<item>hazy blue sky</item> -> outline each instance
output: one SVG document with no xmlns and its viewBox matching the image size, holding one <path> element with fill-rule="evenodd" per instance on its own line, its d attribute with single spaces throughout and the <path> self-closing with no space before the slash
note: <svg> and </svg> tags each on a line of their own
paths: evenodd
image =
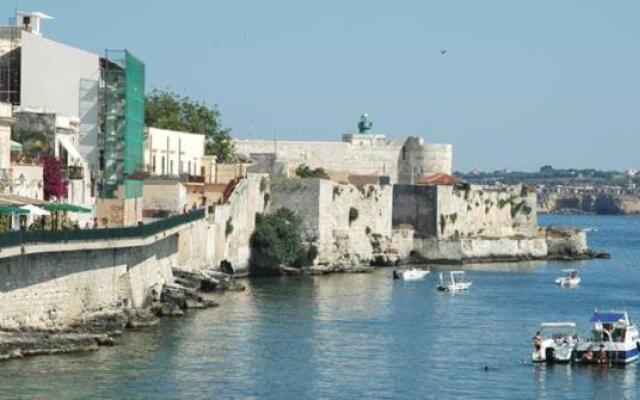
<svg viewBox="0 0 640 400">
<path fill-rule="evenodd" d="M 455 169 L 536 169 L 543 165 L 621 169 L 640 166 L 640 1 L 566 0 L 530 1 L 507 0 L 375 1 L 324 0 L 252 1 L 139 1 L 127 0 L 91 1 L 17 1 L 18 9 L 44 11 L 57 19 L 45 22 L 45 36 L 102 54 L 104 48 L 128 48 L 143 59 L 147 66 L 147 88 L 168 88 L 218 106 L 225 122 L 237 137 L 339 140 L 341 134 L 355 129 L 359 115 L 364 109 L 372 115 L 376 130 L 396 139 L 408 135 L 423 135 L 427 141 L 453 143 Z M 8 18 L 12 15 L 16 0 L 1 0 L 0 16 Z"/>
</svg>

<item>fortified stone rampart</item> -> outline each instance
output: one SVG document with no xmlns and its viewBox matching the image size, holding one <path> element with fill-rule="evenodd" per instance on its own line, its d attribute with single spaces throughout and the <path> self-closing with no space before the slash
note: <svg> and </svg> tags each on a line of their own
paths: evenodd
<svg viewBox="0 0 640 400">
<path fill-rule="evenodd" d="M 265 172 L 276 175 L 293 176 L 293 171 L 302 163 L 314 168 L 323 168 L 331 174 L 344 174 L 386 176 L 390 178 L 391 183 L 410 183 L 423 176 L 438 173 L 452 174 L 452 146 L 448 144 L 425 144 L 421 138 L 410 137 L 405 142 L 399 141 L 386 142 L 383 135 L 351 134 L 345 136 L 346 142 L 251 140 L 235 140 L 236 151 L 253 159 L 255 164 L 250 170 L 257 172 Z M 369 137 L 376 140 L 363 140 Z"/>
<path fill-rule="evenodd" d="M 246 179 L 241 180 L 226 204 L 216 205 L 213 217 L 209 222 L 206 239 L 207 245 L 212 247 L 213 251 L 208 251 L 207 263 L 210 267 L 219 268 L 223 261 L 229 263 L 235 274 L 245 275 L 249 272 L 250 252 L 250 238 L 255 228 L 255 214 L 264 212 L 267 205 L 268 195 L 268 177 L 263 174 L 249 174 Z"/>
<path fill-rule="evenodd" d="M 536 213 L 536 194 L 525 187 L 517 185 L 494 189 L 481 186 L 470 185 L 398 185 L 394 186 L 393 222 L 394 228 L 411 226 L 420 237 L 434 237 L 440 239 L 481 238 L 504 238 L 517 236 L 528 237 L 535 237 L 538 231 Z"/>
<path fill-rule="evenodd" d="M 383 242 L 391 239 L 391 217 L 392 187 L 388 185 L 370 185 L 356 186 L 348 184 L 338 184 L 328 180 L 316 179 L 275 179 L 271 185 L 272 202 L 269 208 L 274 211 L 281 207 L 289 208 L 302 218 L 306 241 L 317 246 L 319 253 L 317 263 L 331 265 L 342 259 L 348 259 L 352 261 L 370 261 Z"/>
</svg>

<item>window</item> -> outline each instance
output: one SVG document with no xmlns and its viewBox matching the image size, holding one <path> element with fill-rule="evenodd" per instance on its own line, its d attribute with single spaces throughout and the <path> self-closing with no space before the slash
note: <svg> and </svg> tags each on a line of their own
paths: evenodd
<svg viewBox="0 0 640 400">
<path fill-rule="evenodd" d="M 165 169 L 166 164 L 165 163 L 165 158 L 166 157 L 162 156 L 162 162 L 161 171 L 161 175 L 163 175 L 164 176 L 166 172 Z"/>
<path fill-rule="evenodd" d="M 152 158 L 152 172 L 155 173 L 156 173 L 156 158 L 155 154 Z"/>
<path fill-rule="evenodd" d="M 184 172 L 184 163 L 181 159 L 179 167 L 179 171 L 180 173 Z"/>
<path fill-rule="evenodd" d="M 188 173 L 191 174 L 191 161 L 188 161 Z"/>
<path fill-rule="evenodd" d="M 174 161 L 172 160 L 170 160 L 170 169 L 169 174 L 172 175 L 174 174 Z"/>
</svg>

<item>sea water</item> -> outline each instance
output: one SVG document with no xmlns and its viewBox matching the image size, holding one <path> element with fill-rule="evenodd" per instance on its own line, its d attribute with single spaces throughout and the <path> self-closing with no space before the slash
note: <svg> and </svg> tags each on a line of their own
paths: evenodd
<svg viewBox="0 0 640 400">
<path fill-rule="evenodd" d="M 371 274 L 347 274 L 313 277 L 259 278 L 246 281 L 247 291 L 220 295 L 218 308 L 188 312 L 184 318 L 163 319 L 159 326 L 122 335 L 117 346 L 90 353 L 38 357 L 0 362 L 0 398 L 73 399 L 95 398 L 204 399 L 222 398 L 315 399 L 346 399 L 369 398 L 393 399 L 452 398 L 494 399 L 556 398 L 577 399 L 639 398 L 640 394 L 639 372 L 636 364 L 621 368 L 561 365 L 549 366 L 531 364 L 532 337 L 542 321 L 575 321 L 584 336 L 590 329 L 589 319 L 594 308 L 628 310 L 630 317 L 640 322 L 640 217 L 542 216 L 539 223 L 591 228 L 588 241 L 594 249 L 611 251 L 612 259 L 577 262 L 538 262 L 464 265 L 473 286 L 467 293 L 437 293 L 437 272 L 450 269 L 446 266 L 433 266 L 433 273 L 423 281 L 408 282 L 391 280 L 392 269 L 381 269 Z M 553 283 L 563 268 L 578 268 L 583 280 L 577 289 L 563 289 Z"/>
</svg>

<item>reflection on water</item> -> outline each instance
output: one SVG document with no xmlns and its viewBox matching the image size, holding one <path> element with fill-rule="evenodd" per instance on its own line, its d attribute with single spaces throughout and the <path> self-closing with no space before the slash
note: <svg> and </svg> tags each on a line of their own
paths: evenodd
<svg viewBox="0 0 640 400">
<path fill-rule="evenodd" d="M 434 266 L 434 272 L 421 282 L 392 281 L 390 268 L 370 274 L 255 279 L 247 282 L 247 291 L 219 296 L 220 308 L 190 312 L 182 319 L 164 319 L 158 327 L 122 336 L 121 345 L 94 353 L 13 360 L 0 364 L 0 398 L 105 398 L 204 399 L 208 398 L 341 399 L 366 398 L 472 398 L 477 399 L 550 398 L 638 398 L 637 365 L 620 368 L 533 365 L 528 361 L 532 348 L 530 338 L 543 320 L 576 320 L 583 335 L 589 330 L 588 320 L 594 307 L 616 307 L 625 306 L 633 318 L 640 319 L 640 302 L 636 293 L 640 278 L 635 270 L 640 248 L 632 237 L 640 237 L 640 220 L 596 217 L 570 217 L 564 225 L 598 226 L 591 236 L 594 247 L 612 251 L 614 259 L 585 262 L 581 267 L 582 284 L 575 290 L 561 290 L 553 281 L 567 264 L 555 262 Z M 436 292 L 438 270 L 467 269 L 467 278 L 475 283 L 467 293 L 453 294 Z"/>
</svg>

